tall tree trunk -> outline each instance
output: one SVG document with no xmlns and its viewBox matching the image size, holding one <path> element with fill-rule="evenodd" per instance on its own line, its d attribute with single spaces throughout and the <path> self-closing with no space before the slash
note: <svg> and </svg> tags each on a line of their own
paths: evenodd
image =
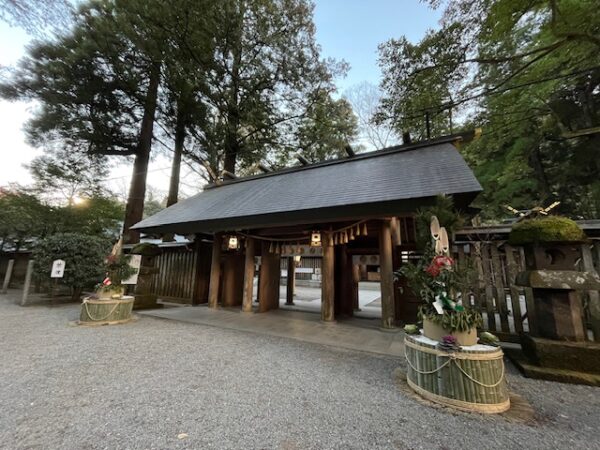
<svg viewBox="0 0 600 450">
<path fill-rule="evenodd" d="M 541 196 L 540 201 L 546 201 L 550 195 L 550 188 L 547 176 L 542 161 L 539 146 L 536 146 L 533 150 L 529 157 L 531 165 L 537 178 L 538 184 L 540 188 L 540 192 Z"/>
<path fill-rule="evenodd" d="M 175 137 L 174 154 L 173 158 L 168 197 L 166 206 L 168 207 L 178 202 L 178 196 L 180 177 L 181 163 L 184 144 L 186 133 L 185 124 L 186 126 L 186 116 L 182 106 L 183 102 L 179 101 L 177 109 L 177 118 L 175 128 Z M 174 233 L 168 233 L 163 236 L 163 242 L 169 242 L 174 240 Z"/>
<path fill-rule="evenodd" d="M 140 238 L 139 232 L 135 230 L 130 230 L 130 227 L 142 220 L 146 187 L 147 174 L 153 135 L 153 129 L 157 104 L 157 98 L 160 79 L 160 63 L 153 63 L 151 70 L 148 91 L 146 96 L 143 116 L 137 150 L 133 167 L 133 171 L 127 203 L 123 228 L 123 243 L 130 244 L 138 243 Z"/>
</svg>

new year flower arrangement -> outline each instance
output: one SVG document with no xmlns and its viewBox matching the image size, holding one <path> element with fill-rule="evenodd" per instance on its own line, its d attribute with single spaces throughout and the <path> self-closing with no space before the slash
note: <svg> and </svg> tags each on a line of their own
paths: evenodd
<svg viewBox="0 0 600 450">
<path fill-rule="evenodd" d="M 472 345 L 476 343 L 476 328 L 482 326 L 482 317 L 480 313 L 469 307 L 467 300 L 461 298 L 460 293 L 466 284 L 468 273 L 467 268 L 459 268 L 449 253 L 449 239 L 445 228 L 441 227 L 436 216 L 431 216 L 430 229 L 430 244 L 424 247 L 422 257 L 415 262 L 404 265 L 397 274 L 407 278 L 408 285 L 424 302 L 419 311 L 419 318 L 423 323 L 425 336 L 440 342 L 444 336 L 454 336 L 457 340 L 459 345 Z"/>
<path fill-rule="evenodd" d="M 124 295 L 125 287 L 122 282 L 134 274 L 135 270 L 130 266 L 129 261 L 130 257 L 122 253 L 122 249 L 121 240 L 119 240 L 110 253 L 105 259 L 104 263 L 105 269 L 105 277 L 102 282 L 96 285 L 95 296 L 100 299 L 109 299 L 120 298 Z"/>
</svg>

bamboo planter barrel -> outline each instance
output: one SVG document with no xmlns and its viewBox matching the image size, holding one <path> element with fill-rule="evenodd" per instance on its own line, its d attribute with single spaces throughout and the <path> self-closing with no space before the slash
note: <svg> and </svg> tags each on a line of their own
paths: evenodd
<svg viewBox="0 0 600 450">
<path fill-rule="evenodd" d="M 134 296 L 124 296 L 118 299 L 105 299 L 99 300 L 88 298 L 84 299 L 82 304 L 79 323 L 85 325 L 103 325 L 123 323 L 130 321 L 132 317 L 132 311 L 134 300 Z"/>
<path fill-rule="evenodd" d="M 437 348 L 438 342 L 419 335 L 405 335 L 405 354 L 407 362 L 407 381 L 410 387 L 424 398 L 444 405 L 467 411 L 492 414 L 507 411 L 510 406 L 509 394 L 506 383 L 503 353 L 500 348 L 484 345 L 478 345 L 463 347 L 458 352 L 448 353 Z"/>
</svg>

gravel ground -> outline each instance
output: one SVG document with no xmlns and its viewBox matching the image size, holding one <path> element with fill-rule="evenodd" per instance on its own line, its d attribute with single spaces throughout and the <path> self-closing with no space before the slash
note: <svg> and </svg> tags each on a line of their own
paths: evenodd
<svg viewBox="0 0 600 450">
<path fill-rule="evenodd" d="M 17 307 L 0 295 L 0 353 L 0 447 L 8 449 L 34 448 L 65 449 L 265 448 L 294 449 L 308 448 L 489 449 L 599 449 L 600 389 L 531 380 L 521 377 L 511 366 L 509 377 L 512 388 L 533 404 L 539 417 L 534 425 L 509 423 L 504 418 L 455 413 L 425 406 L 400 392 L 394 383 L 393 371 L 405 364 L 399 360 L 282 339 L 145 317 L 132 324 L 94 328 L 75 327 L 68 323 L 78 317 L 78 305 Z"/>
</svg>

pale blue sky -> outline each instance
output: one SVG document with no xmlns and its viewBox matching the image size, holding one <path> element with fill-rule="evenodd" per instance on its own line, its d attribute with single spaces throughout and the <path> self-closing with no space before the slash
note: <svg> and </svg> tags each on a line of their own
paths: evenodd
<svg viewBox="0 0 600 450">
<path fill-rule="evenodd" d="M 347 60 L 351 68 L 346 78 L 336 81 L 340 95 L 347 88 L 364 81 L 379 84 L 380 72 L 377 63 L 377 45 L 389 39 L 405 35 L 412 41 L 418 41 L 428 28 L 436 27 L 439 19 L 439 11 L 433 11 L 426 5 L 417 0 L 316 0 L 315 19 L 317 30 L 317 41 L 321 45 L 324 56 Z M 41 152 L 31 148 L 24 142 L 23 125 L 30 115 L 31 104 L 0 102 L 0 149 L 2 160 L 0 167 L 0 187 L 14 181 L 23 184 L 30 182 L 29 172 L 22 166 Z M 11 66 L 23 55 L 29 38 L 23 31 L 0 22 L 0 66 Z M 158 157 L 151 164 L 148 180 L 160 193 L 168 190 L 169 162 L 166 158 Z M 111 175 L 111 188 L 124 194 L 129 181 L 130 166 L 125 163 L 113 169 Z M 184 173 L 183 182 L 189 181 L 189 186 L 182 186 L 183 192 L 192 194 L 198 183 L 191 174 L 186 177 Z"/>
</svg>

